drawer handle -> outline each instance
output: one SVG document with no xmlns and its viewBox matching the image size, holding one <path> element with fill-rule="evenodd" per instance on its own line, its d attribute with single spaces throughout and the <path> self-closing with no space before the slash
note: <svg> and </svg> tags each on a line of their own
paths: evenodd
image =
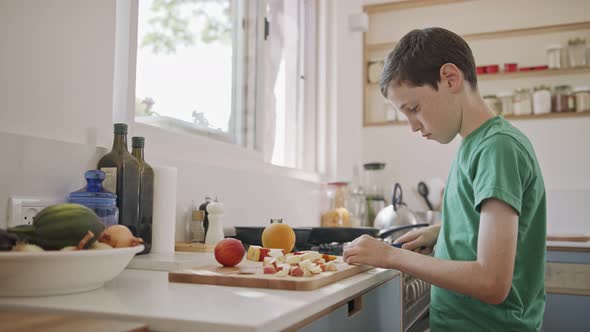
<svg viewBox="0 0 590 332">
<path fill-rule="evenodd" d="M 348 316 L 349 318 L 360 312 L 362 309 L 362 295 L 358 295 L 360 296 L 354 298 L 348 302 Z"/>
</svg>

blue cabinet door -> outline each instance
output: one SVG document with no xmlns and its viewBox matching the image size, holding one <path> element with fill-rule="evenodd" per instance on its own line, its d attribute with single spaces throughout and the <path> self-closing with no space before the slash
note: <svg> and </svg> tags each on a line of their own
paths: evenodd
<svg viewBox="0 0 590 332">
<path fill-rule="evenodd" d="M 401 298 L 400 277 L 399 275 L 382 285 L 360 296 L 362 305 L 359 311 L 349 317 L 349 311 L 353 312 L 355 310 L 353 301 L 338 307 L 336 310 L 304 327 L 299 331 L 310 332 L 328 332 L 326 331 L 351 332 L 355 331 L 372 332 L 384 331 L 393 332 L 401 332 Z"/>
</svg>

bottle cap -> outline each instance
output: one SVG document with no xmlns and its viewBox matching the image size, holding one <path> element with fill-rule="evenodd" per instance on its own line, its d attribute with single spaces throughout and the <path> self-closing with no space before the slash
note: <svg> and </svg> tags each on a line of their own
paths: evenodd
<svg viewBox="0 0 590 332">
<path fill-rule="evenodd" d="M 117 134 L 127 134 L 127 130 L 128 128 L 127 124 L 121 123 L 117 123 L 115 124 L 114 125 L 114 133 Z"/>
<path fill-rule="evenodd" d="M 132 147 L 135 148 L 142 148 L 144 147 L 145 139 L 144 137 L 132 137 Z"/>
</svg>

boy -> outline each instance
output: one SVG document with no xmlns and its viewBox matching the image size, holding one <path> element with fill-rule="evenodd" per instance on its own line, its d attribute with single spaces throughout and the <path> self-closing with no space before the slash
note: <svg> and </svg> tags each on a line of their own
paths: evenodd
<svg viewBox="0 0 590 332">
<path fill-rule="evenodd" d="M 546 211 L 544 183 L 532 145 L 523 133 L 488 109 L 478 93 L 474 59 L 470 48 L 462 38 L 450 31 L 440 28 L 429 28 L 422 30 L 414 30 L 405 35 L 387 58 L 380 82 L 382 93 L 393 105 L 406 115 L 413 132 L 419 132 L 424 138 L 446 144 L 452 141 L 458 133 L 463 139 L 449 173 L 443 201 L 443 226 L 431 226 L 408 233 L 398 239 L 406 250 L 398 249 L 367 236 L 356 239 L 344 249 L 345 262 L 400 270 L 432 283 L 430 325 L 432 331 L 541 331 L 545 302 L 544 278 L 546 233 Z M 416 253 L 422 245 L 428 248 L 421 253 L 430 253 L 436 244 L 434 257 Z"/>
</svg>

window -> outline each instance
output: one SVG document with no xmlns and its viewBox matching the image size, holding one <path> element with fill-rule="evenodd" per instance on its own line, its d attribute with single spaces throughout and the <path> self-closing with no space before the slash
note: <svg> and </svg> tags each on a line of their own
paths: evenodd
<svg viewBox="0 0 590 332">
<path fill-rule="evenodd" d="M 245 69 L 244 60 L 248 45 L 247 33 L 242 22 L 246 21 L 248 11 L 242 0 L 151 0 L 138 2 L 138 16 L 135 121 L 179 131 L 205 134 L 234 143 L 243 143 L 244 113 L 245 94 L 242 88 L 245 84 Z"/>
<path fill-rule="evenodd" d="M 315 82 L 316 26 L 315 22 L 316 0 L 291 1 L 287 0 L 138 0 L 137 51 L 135 93 L 135 121 L 171 130 L 209 136 L 260 151 L 265 161 L 276 165 L 315 172 L 316 140 Z"/>
<path fill-rule="evenodd" d="M 269 82 L 266 97 L 266 114 L 271 118 L 266 124 L 275 130 L 269 130 L 270 134 L 265 139 L 272 142 L 272 151 L 271 162 L 276 165 L 315 171 L 315 139 L 316 135 L 315 88 L 316 40 L 315 1 L 308 0 L 300 1 L 278 0 L 268 0 L 266 14 L 269 20 L 269 37 L 267 52 L 268 59 L 265 79 Z"/>
</svg>

